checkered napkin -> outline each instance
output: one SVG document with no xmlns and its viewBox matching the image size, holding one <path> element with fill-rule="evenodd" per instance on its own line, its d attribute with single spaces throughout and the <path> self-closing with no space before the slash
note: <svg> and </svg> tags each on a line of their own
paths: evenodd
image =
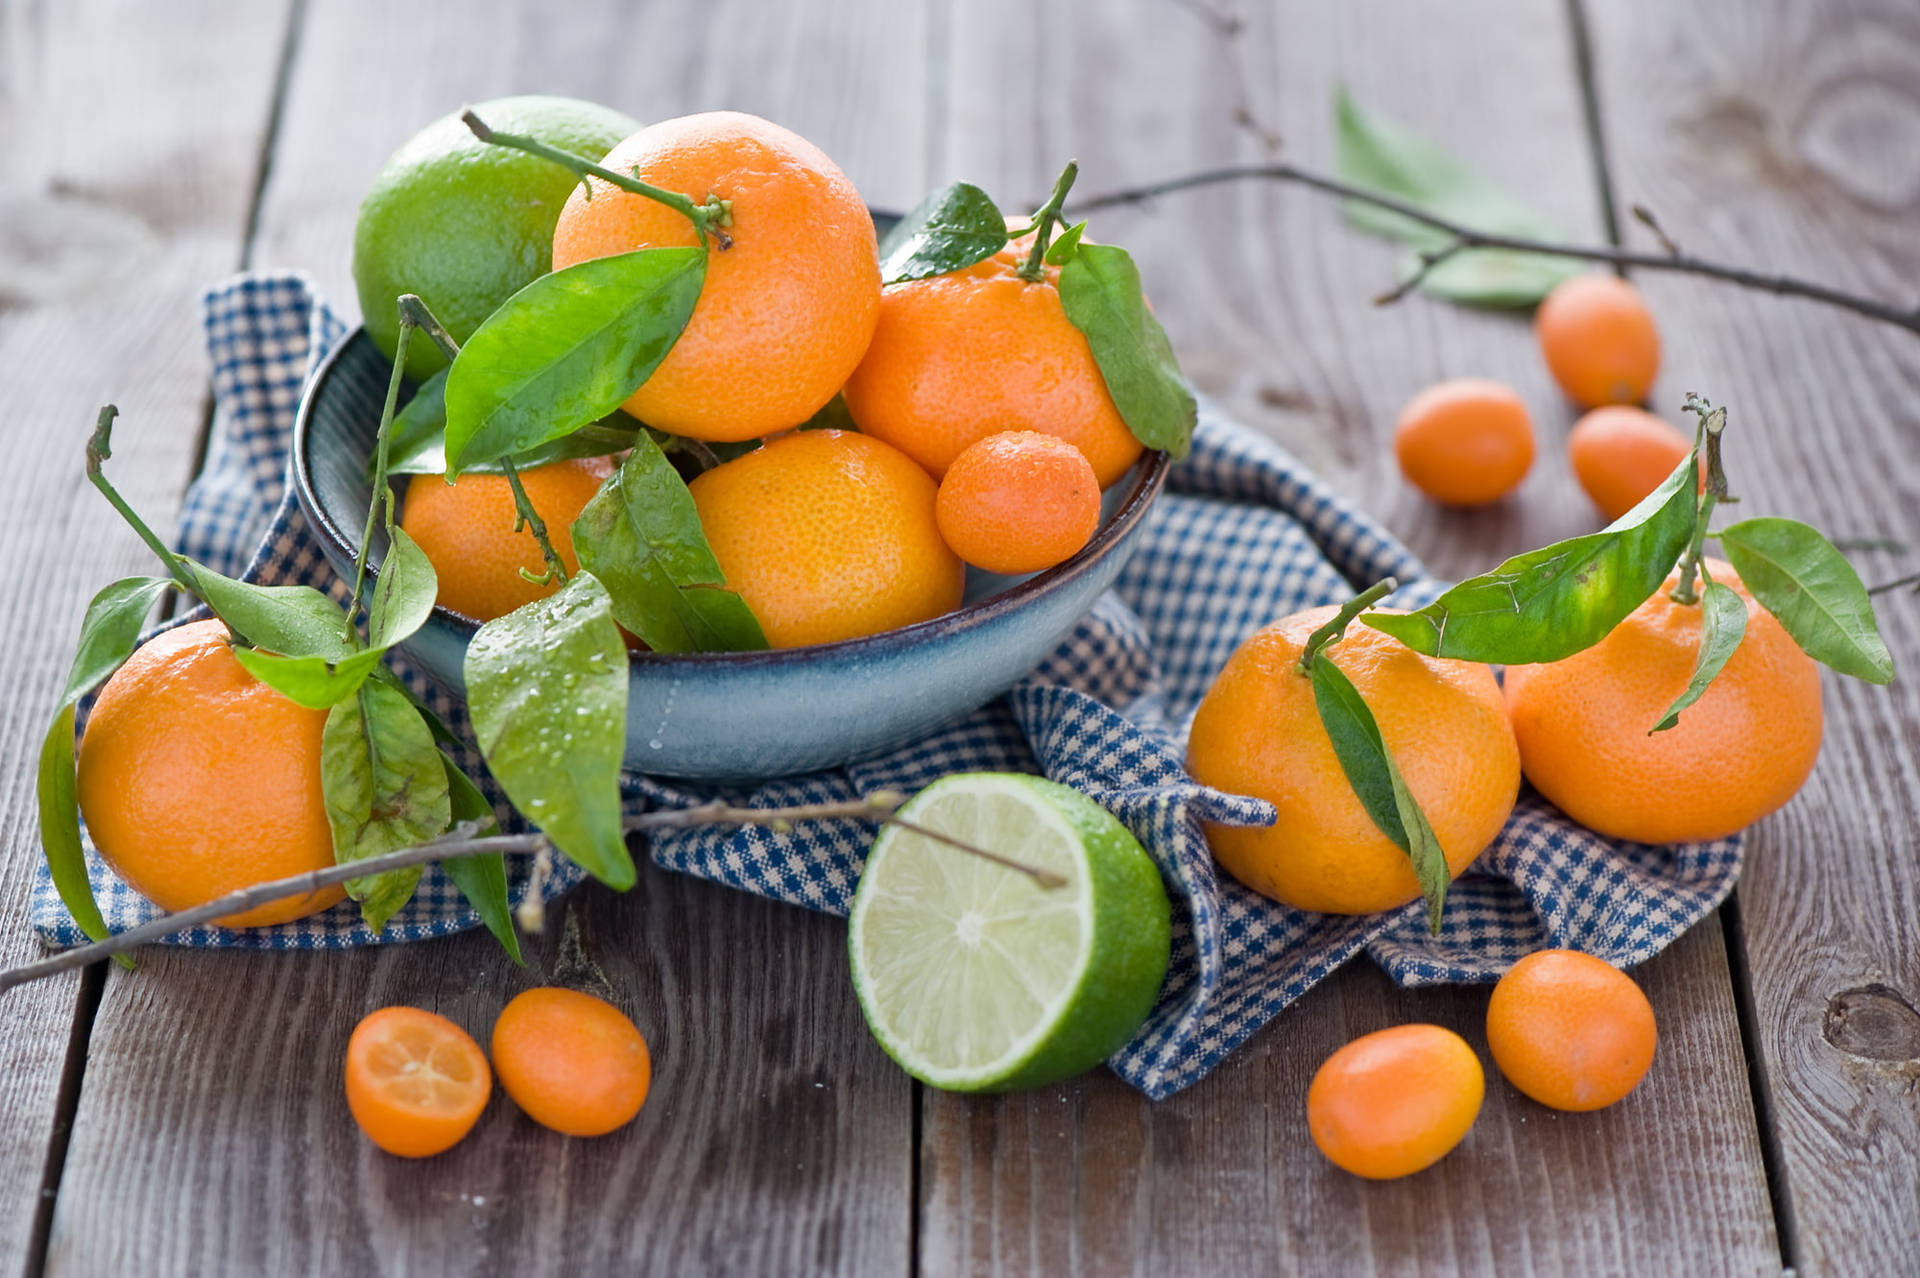
<svg viewBox="0 0 1920 1278">
<path fill-rule="evenodd" d="M 1178 466 L 1119 582 L 1042 665 L 1006 696 L 910 747 L 845 769 L 721 791 L 732 801 L 777 806 L 848 798 L 883 787 L 910 791 L 946 773 L 980 769 L 1036 771 L 1083 790 L 1121 817 L 1157 860 L 1172 894 L 1173 966 L 1152 1018 L 1109 1064 L 1153 1099 L 1189 1086 L 1288 1003 L 1363 949 L 1401 985 L 1491 981 L 1519 956 L 1548 944 L 1582 949 L 1624 966 L 1655 954 L 1724 899 L 1741 868 L 1740 840 L 1662 847 L 1610 843 L 1573 824 L 1529 790 L 1502 834 L 1450 893 L 1443 933 L 1429 937 L 1419 902 L 1385 915 L 1346 918 L 1282 908 L 1217 873 L 1203 840 L 1202 821 L 1256 825 L 1272 818 L 1266 804 L 1199 787 L 1182 770 L 1184 728 L 1211 678 L 1239 642 L 1262 624 L 1305 606 L 1338 600 L 1390 573 L 1406 583 L 1395 603 L 1418 605 L 1440 589 L 1408 552 L 1274 445 L 1204 407 L 1192 457 Z M 286 487 L 287 449 L 304 379 L 344 329 L 301 275 L 244 275 L 208 291 L 203 307 L 219 412 L 205 472 L 188 493 L 180 547 L 219 570 L 269 582 L 314 582 L 342 596 Z M 712 828 L 656 835 L 649 850 L 659 864 L 820 911 L 846 913 L 874 827 L 842 820 L 782 832 Z M 478 923 L 445 877 L 430 870 L 413 902 L 376 938 L 349 903 L 295 924 L 242 931 L 202 928 L 176 938 L 187 945 L 328 948 L 435 937 Z M 120 929 L 151 917 L 151 909 L 94 859 L 91 876 L 109 925 Z M 686 805 L 713 797 L 716 790 L 636 775 L 625 782 L 633 805 Z M 49 945 L 79 943 L 43 869 L 35 888 L 34 919 Z M 400 672 L 458 727 L 460 709 L 411 669 Z M 556 896 L 581 878 L 569 865 L 540 889 Z M 516 900 L 529 889 L 526 864 L 509 866 Z"/>
</svg>

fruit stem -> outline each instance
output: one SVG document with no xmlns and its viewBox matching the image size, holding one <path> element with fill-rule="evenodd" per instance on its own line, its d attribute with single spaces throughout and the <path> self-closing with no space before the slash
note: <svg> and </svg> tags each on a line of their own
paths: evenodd
<svg viewBox="0 0 1920 1278">
<path fill-rule="evenodd" d="M 400 322 L 391 376 L 376 437 L 373 488 L 360 545 L 355 557 L 353 587 L 346 610 L 345 625 L 346 637 L 350 646 L 357 646 L 358 638 L 354 617 L 360 607 L 371 543 L 376 524 L 383 511 L 385 528 L 392 529 L 394 497 L 388 474 L 389 441 L 405 370 L 410 339 L 418 325 L 405 303 L 409 300 L 420 301 L 412 295 L 402 295 L 397 304 Z"/>
<path fill-rule="evenodd" d="M 531 531 L 540 547 L 546 566 L 545 573 L 537 575 L 524 568 L 519 569 L 520 577 L 538 586 L 567 581 L 567 572 L 550 539 L 546 524 L 529 499 L 517 470 L 510 457 L 501 457 L 500 465 L 511 489 L 516 507 L 515 532 L 525 528 Z"/>
<path fill-rule="evenodd" d="M 1397 578 L 1387 577 L 1349 599 L 1329 621 L 1310 635 L 1296 664 L 1297 673 L 1303 676 L 1310 675 L 1313 662 L 1323 648 L 1339 639 L 1353 619 L 1376 602 L 1398 588 Z"/>
<path fill-rule="evenodd" d="M 419 296 L 410 292 L 399 296 L 397 303 L 403 325 L 411 325 L 419 329 L 432 340 L 440 351 L 450 362 L 457 357 L 460 349 L 459 344 L 438 320 Z"/>
<path fill-rule="evenodd" d="M 684 194 L 657 187 L 631 175 L 624 175 L 529 136 L 496 131 L 488 127 L 470 108 L 463 110 L 461 119 L 482 143 L 515 149 L 566 167 L 584 183 L 589 176 L 597 177 L 625 191 L 650 199 L 684 214 L 693 224 L 701 246 L 709 248 L 709 236 L 714 240 L 712 246 L 724 251 L 732 246 L 732 239 L 721 229 L 732 225 L 731 202 L 710 194 L 702 204 Z"/>
<path fill-rule="evenodd" d="M 1035 237 L 1031 251 L 1017 273 L 1028 282 L 1040 282 L 1044 277 L 1044 258 L 1067 195 L 1077 177 L 1077 161 L 1069 161 L 1057 179 L 1049 199 L 1033 216 L 1031 230 Z"/>
<path fill-rule="evenodd" d="M 113 423 L 118 414 L 117 406 L 109 404 L 99 410 L 95 427 L 86 449 L 86 469 L 88 478 L 166 567 L 169 576 L 179 588 L 197 598 L 201 598 L 197 583 L 186 568 L 187 560 L 170 549 L 120 495 L 105 475 L 103 463 L 111 457 L 111 435 Z M 218 618 L 218 610 L 207 602 L 208 609 Z"/>
<path fill-rule="evenodd" d="M 1669 595 L 1671 600 L 1684 606 L 1694 606 L 1700 601 L 1695 586 L 1696 573 L 1704 578 L 1703 549 L 1714 505 L 1721 501 L 1735 501 L 1728 491 L 1721 455 L 1721 439 L 1726 423 L 1725 408 L 1714 408 L 1701 396 L 1689 392 L 1683 410 L 1695 413 L 1699 420 L 1694 451 L 1697 467 L 1705 472 L 1706 480 L 1699 494 L 1692 536 L 1679 562 L 1676 585 Z"/>
</svg>

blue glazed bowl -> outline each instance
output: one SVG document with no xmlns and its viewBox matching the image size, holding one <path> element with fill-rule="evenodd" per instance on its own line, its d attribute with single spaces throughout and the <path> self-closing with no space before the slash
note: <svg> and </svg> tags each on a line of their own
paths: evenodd
<svg viewBox="0 0 1920 1278">
<path fill-rule="evenodd" d="M 1050 570 L 1021 579 L 970 571 L 963 607 L 939 618 L 854 640 L 762 652 L 674 655 L 632 654 L 626 762 L 631 769 L 669 777 L 710 780 L 755 780 L 835 767 L 896 748 L 976 708 L 1008 689 L 1052 650 L 1110 585 L 1136 546 L 1148 509 L 1164 484 L 1169 460 L 1164 453 L 1149 452 L 1104 497 L 1101 527 L 1080 553 Z M 349 577 L 372 491 L 367 470 L 392 366 L 358 329 L 321 365 L 299 408 L 293 443 L 293 480 L 301 507 L 335 572 Z M 440 606 L 427 623 L 400 648 L 453 694 L 462 695 L 464 651 L 480 623 Z M 368 558 L 375 575 L 387 545 L 381 535 Z"/>
</svg>

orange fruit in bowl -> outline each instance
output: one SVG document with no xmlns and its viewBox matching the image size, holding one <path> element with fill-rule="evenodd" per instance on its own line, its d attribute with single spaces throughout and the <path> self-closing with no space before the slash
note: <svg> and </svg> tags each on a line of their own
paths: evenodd
<svg viewBox="0 0 1920 1278">
<path fill-rule="evenodd" d="M 1700 641 L 1701 609 L 1670 598 L 1677 574 L 1596 645 L 1555 663 L 1509 667 L 1505 676 L 1505 693 L 1527 780 L 1575 821 L 1609 837 L 1652 843 L 1705 840 L 1731 835 L 1781 807 L 1800 789 L 1816 762 L 1824 726 L 1818 666 L 1749 594 L 1730 565 L 1708 559 L 1712 579 L 1734 589 L 1747 605 L 1747 627 L 1738 648 L 1706 691 L 1667 731 L 1650 732 L 1692 678 Z"/>
<path fill-rule="evenodd" d="M 1206 834 L 1216 860 L 1241 883 L 1287 906 L 1331 913 L 1360 914 L 1398 908 L 1422 894 L 1408 856 L 1379 830 L 1349 783 L 1319 718 L 1311 681 L 1296 668 L 1307 639 L 1338 610 L 1329 606 L 1297 612 L 1256 632 L 1237 649 L 1215 680 L 1193 719 L 1186 765 L 1198 782 L 1226 792 L 1265 799 L 1277 808 L 1277 821 L 1269 827 L 1210 826 Z M 1348 676 L 1376 718 L 1385 744 L 1435 833 L 1453 876 L 1460 874 L 1498 834 L 1510 814 L 1520 783 L 1519 755 L 1496 682 L 1485 665 L 1420 655 L 1396 639 L 1357 622 L 1320 652 Z"/>
<path fill-rule="evenodd" d="M 964 566 L 941 538 L 935 515 L 936 484 L 909 456 L 881 441 L 855 432 L 827 429 L 792 432 L 697 476 L 689 485 L 705 534 L 729 586 L 740 594 L 759 621 L 771 647 L 788 647 L 850 639 L 930 619 L 959 607 L 964 583 Z"/>
<path fill-rule="evenodd" d="M 1518 1089 L 1538 1102 L 1563 1111 L 1586 1112 L 1609 1106 L 1630 1093 L 1647 1073 L 1655 1053 L 1657 1034 L 1654 1013 L 1646 995 L 1629 976 L 1598 958 L 1569 949 L 1537 951 L 1520 959 L 1496 984 L 1488 1006 L 1486 1025 L 1489 1047 L 1498 1068 Z"/>
<path fill-rule="evenodd" d="M 328 712 L 301 707 L 249 673 L 233 655 L 225 625 L 207 619 L 167 630 L 142 645 L 103 687 L 88 718 L 77 759 L 77 799 L 89 833 L 105 860 L 130 887 L 165 910 L 180 911 L 252 885 L 333 866 L 333 842 L 321 789 L 321 736 Z M 345 888 L 337 886 L 273 902 L 218 920 L 227 927 L 263 926 L 307 917 L 342 900 Z"/>
<path fill-rule="evenodd" d="M 1617 519 L 1656 489 L 1690 452 L 1693 441 L 1677 428 L 1646 410 L 1627 405 L 1609 405 L 1589 411 L 1575 424 L 1567 439 L 1569 461 L 1582 488 L 1609 521 Z"/>
<path fill-rule="evenodd" d="M 1077 449 L 1059 438 L 1034 432 L 1007 432 L 985 438 L 964 450 L 948 469 L 937 490 L 936 517 L 943 539 L 965 562 L 994 573 L 1016 574 L 1040 571 L 1065 561 L 1086 545 L 1099 525 L 1100 487 L 1091 465 Z"/>
<path fill-rule="evenodd" d="M 1615 275 L 1587 272 L 1570 277 L 1554 288 L 1535 311 L 1535 335 L 1550 372 L 1568 397 L 1584 408 L 1643 402 L 1659 371 L 1661 347 L 1657 326 L 1638 290 Z"/>
<path fill-rule="evenodd" d="M 560 582 L 534 583 L 521 576 L 522 568 L 537 575 L 545 572 L 545 559 L 531 529 L 515 530 L 516 509 L 509 482 L 503 475 L 468 472 L 449 485 L 439 475 L 417 475 L 408 480 L 399 525 L 418 543 L 437 572 L 439 605 L 481 622 L 494 619 L 560 589 Z M 578 569 L 570 526 L 618 465 L 615 458 L 598 457 L 559 462 L 519 472 L 530 503 L 545 523 L 550 541 L 570 574 Z"/>
<path fill-rule="evenodd" d="M 1059 267 L 1046 266 L 1039 281 L 1028 281 L 1019 273 L 1033 242 L 1027 236 L 971 267 L 944 275 L 892 284 L 885 289 L 872 342 L 845 388 L 845 402 L 860 431 L 895 445 L 939 479 L 964 450 L 988 436 L 1016 430 L 1055 435 L 1076 447 L 1089 461 L 1102 488 L 1113 485 L 1144 451 L 1116 409 L 1084 335 L 1068 319 L 1057 290 Z"/>
<path fill-rule="evenodd" d="M 1449 505 L 1470 506 L 1496 501 L 1517 487 L 1531 466 L 1535 451 L 1533 427 L 1523 400 L 1508 386 L 1488 379 L 1465 378 L 1441 382 L 1417 394 L 1401 411 L 1395 435 L 1395 456 L 1406 478 L 1429 497 Z"/>
<path fill-rule="evenodd" d="M 368 1138 L 382 1150 L 401 1157 L 422 1158 L 444 1152 L 468 1135 L 490 1098 L 492 1077 L 485 1057 L 472 1037 L 450 1020 L 422 1009 L 397 1005 L 375 1011 L 359 1022 L 349 1039 L 345 1068 L 345 1090 L 351 1114 Z"/>
<path fill-rule="evenodd" d="M 1306 1105 L 1310 1136 L 1323 1154 L 1343 1170 L 1372 1180 L 1408 1176 L 1433 1164 L 1459 1144 L 1473 1124 L 1484 1097 L 1484 1072 L 1472 1048 L 1456 1033 L 1434 1024 L 1409 1024 L 1385 1029 L 1358 1037 L 1328 1056 L 1310 1083 Z"/>
<path fill-rule="evenodd" d="M 731 225 L 709 243 L 705 281 L 690 320 L 667 356 L 625 404 L 626 411 L 663 431 L 708 441 L 733 442 L 758 438 L 804 423 L 833 398 L 860 361 L 872 337 L 881 302 L 877 242 L 870 215 L 847 177 L 814 144 L 767 120 L 737 112 L 710 112 L 671 119 L 643 128 L 612 148 L 600 165 L 703 203 L 712 195 L 731 203 Z M 594 178 L 575 190 L 559 214 L 552 238 L 555 270 L 583 261 L 646 247 L 695 246 L 699 241 L 691 220 L 667 206 Z"/>
<path fill-rule="evenodd" d="M 608 1002 L 583 992 L 542 986 L 519 993 L 500 1013 L 491 1036 L 491 1053 L 503 1087 L 522 1110 L 545 1127 L 573 1136 L 595 1136 L 609 1133 L 631 1120 L 643 1106 L 651 1083 L 651 1060 L 645 1040 L 630 1018 Z"/>
</svg>

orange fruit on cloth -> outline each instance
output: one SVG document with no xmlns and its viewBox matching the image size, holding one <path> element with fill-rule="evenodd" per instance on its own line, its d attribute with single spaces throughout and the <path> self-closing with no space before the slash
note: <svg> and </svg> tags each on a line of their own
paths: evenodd
<svg viewBox="0 0 1920 1278">
<path fill-rule="evenodd" d="M 1365 1034 L 1337 1050 L 1323 1063 L 1310 1084 L 1306 1105 L 1310 1135 L 1321 1152 L 1343 1170 L 1371 1179 L 1399 1178 L 1426 1169 L 1459 1144 L 1473 1124 L 1484 1097 L 1484 1072 L 1472 1048 L 1456 1033 L 1434 1024 L 1408 1024 Z"/>
<path fill-rule="evenodd" d="M 1429 497 L 1449 505 L 1470 506 L 1493 502 L 1516 488 L 1531 466 L 1535 451 L 1533 427 L 1523 400 L 1511 388 L 1493 380 L 1468 378 L 1441 382 L 1417 394 L 1401 411 L 1395 435 L 1395 455 L 1406 478 Z"/>
<path fill-rule="evenodd" d="M 475 620 L 489 621 L 557 591 L 562 583 L 536 584 L 519 575 L 522 568 L 537 575 L 545 572 L 545 560 L 531 529 L 514 530 L 516 510 L 509 482 L 502 474 L 463 473 L 451 486 L 438 475 L 415 475 L 407 482 L 399 525 L 417 542 L 437 571 L 439 604 Z M 560 462 L 519 472 L 533 509 L 540 514 L 555 550 L 570 573 L 579 568 L 570 533 L 572 523 L 618 465 L 615 458 L 597 457 Z"/>
<path fill-rule="evenodd" d="M 1538 1102 L 1563 1111 L 1586 1112 L 1613 1104 L 1634 1089 L 1652 1064 L 1657 1040 L 1655 1017 L 1647 997 L 1629 976 L 1598 958 L 1569 949 L 1535 951 L 1519 960 L 1496 984 L 1487 1010 L 1487 1038 L 1496 1066 L 1518 1089 Z"/>
<path fill-rule="evenodd" d="M 492 1077 L 485 1056 L 473 1038 L 450 1020 L 420 1008 L 400 1006 L 379 1009 L 361 1020 L 348 1041 L 344 1084 L 350 1111 L 363 1132 L 382 1150 L 402 1157 L 421 1158 L 439 1154 L 462 1140 L 476 1123 L 490 1098 Z"/>
<path fill-rule="evenodd" d="M 1631 284 L 1611 274 L 1588 273 L 1572 276 L 1554 288 L 1536 310 L 1534 324 L 1537 341 L 1550 371 L 1567 396 L 1584 408 L 1644 401 L 1659 371 L 1661 347 L 1657 327 L 1639 292 Z"/>
<path fill-rule="evenodd" d="M 1277 808 L 1277 822 L 1264 828 L 1208 827 L 1207 838 L 1216 860 L 1241 883 L 1288 906 L 1337 914 L 1363 914 L 1400 907 L 1421 894 L 1408 856 L 1381 832 L 1356 796 L 1320 721 L 1311 681 L 1296 668 L 1306 640 L 1338 610 L 1329 605 L 1292 614 L 1255 633 L 1236 650 L 1213 683 L 1193 719 L 1186 766 L 1197 781 L 1223 791 L 1265 799 Z M 1341 639 L 1320 650 L 1350 679 L 1373 713 L 1388 749 L 1438 838 L 1452 874 L 1457 876 L 1501 831 L 1516 799 L 1520 777 L 1519 755 L 1494 678 L 1485 665 L 1420 655 L 1399 641 L 1356 620 Z"/>
<path fill-rule="evenodd" d="M 503 1087 L 524 1112 L 543 1125 L 568 1135 L 595 1136 L 611 1132 L 631 1120 L 641 1109 L 651 1085 L 651 1064 L 647 1045 L 633 1021 L 615 1007 L 591 994 L 543 986 L 523 992 L 507 1004 L 494 1025 L 491 1041 L 492 1056 Z"/>
<path fill-rule="evenodd" d="M 796 134 L 761 118 L 737 112 L 709 112 L 667 120 L 637 131 L 612 149 L 600 165 L 704 203 L 711 195 L 732 202 L 726 244 L 710 238 L 704 287 L 690 320 L 666 358 L 625 404 L 627 411 L 665 432 L 711 441 L 740 441 L 758 438 L 803 423 L 833 398 L 865 353 L 879 313 L 880 282 L 876 235 L 870 215 L 853 185 L 822 151 Z M 583 261 L 646 247 L 693 246 L 700 242 L 688 217 L 655 201 L 590 178 L 591 192 L 578 186 L 560 212 L 552 239 L 555 270 Z"/>
<path fill-rule="evenodd" d="M 1509 667 L 1504 688 L 1527 780 L 1575 821 L 1609 837 L 1652 843 L 1705 840 L 1731 835 L 1781 807 L 1800 789 L 1816 762 L 1824 726 L 1818 667 L 1749 595 L 1730 565 L 1708 559 L 1711 578 L 1736 590 L 1747 604 L 1747 628 L 1738 648 L 1701 698 L 1668 731 L 1649 732 L 1689 682 L 1696 664 L 1701 625 L 1700 608 L 1670 599 L 1677 573 L 1598 644 L 1555 663 Z"/>
<path fill-rule="evenodd" d="M 144 643 L 104 685 L 89 716 L 77 759 L 77 802 L 94 843 L 115 873 L 140 894 L 169 912 L 186 909 L 246 887 L 332 866 L 335 854 L 321 789 L 321 735 L 328 713 L 301 707 L 249 673 L 232 654 L 225 625 L 206 619 L 165 631 Z M 342 900 L 345 888 L 338 886 L 274 902 L 218 920 L 227 927 L 263 926 L 309 916 Z"/>
<path fill-rule="evenodd" d="M 845 402 L 860 431 L 897 446 L 939 479 L 964 450 L 986 437 L 1010 431 L 1033 431 L 1056 436 L 1077 447 L 1090 463 L 1103 490 L 1118 480 L 1144 451 L 1116 409 L 1086 339 L 1067 317 L 1057 291 L 1058 267 L 1044 267 L 1042 280 L 1028 282 L 1018 272 L 1031 247 L 1031 237 L 1022 237 L 988 259 L 958 272 L 887 286 L 870 348 L 845 386 Z"/>
<path fill-rule="evenodd" d="M 936 485 L 909 457 L 880 440 L 841 430 L 807 430 L 784 435 L 696 477 L 689 485 L 706 536 L 728 584 L 744 598 L 774 648 L 825 643 L 871 634 L 939 616 L 959 606 L 964 584 L 964 566 L 941 538 L 935 515 Z"/>
<path fill-rule="evenodd" d="M 1099 525 L 1100 488 L 1092 466 L 1078 450 L 1059 438 L 1034 432 L 1008 432 L 987 437 L 963 451 L 940 482 L 936 503 L 937 524 L 947 544 L 966 562 L 996 574 L 1035 573 L 1064 561 L 1086 545 Z"/>
<path fill-rule="evenodd" d="M 1692 440 L 1675 427 L 1647 411 L 1627 405 L 1612 405 L 1591 410 L 1576 423 L 1567 439 L 1569 461 L 1582 488 L 1609 521 L 1618 519 L 1662 483 L 1692 450 Z"/>
</svg>

